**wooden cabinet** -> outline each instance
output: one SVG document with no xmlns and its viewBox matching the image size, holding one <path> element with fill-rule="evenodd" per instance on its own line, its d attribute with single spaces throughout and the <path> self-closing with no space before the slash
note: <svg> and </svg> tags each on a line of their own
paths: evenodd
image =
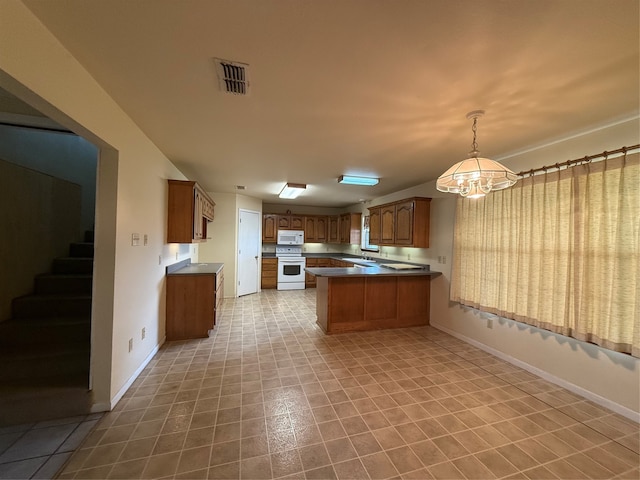
<svg viewBox="0 0 640 480">
<path fill-rule="evenodd" d="M 190 181 L 168 180 L 169 191 L 168 196 L 168 212 L 167 243 L 190 243 L 206 241 L 208 222 L 213 221 L 215 203 L 196 182 Z"/>
<path fill-rule="evenodd" d="M 381 210 L 379 207 L 369 208 L 370 213 L 369 218 L 369 245 L 379 245 L 381 241 Z"/>
<path fill-rule="evenodd" d="M 336 215 L 328 217 L 328 243 L 340 243 L 340 234 L 339 223 L 340 217 Z"/>
<path fill-rule="evenodd" d="M 327 216 L 305 216 L 304 221 L 305 243 L 323 243 L 327 241 Z"/>
<path fill-rule="evenodd" d="M 350 213 L 329 216 L 321 215 L 270 214 L 266 212 L 263 216 L 262 237 L 263 243 L 277 243 L 277 230 L 302 230 L 305 234 L 305 243 L 335 243 L 360 244 L 361 236 L 361 213 Z"/>
<path fill-rule="evenodd" d="M 306 267 L 310 268 L 323 267 L 330 267 L 333 260 L 328 258 L 306 258 Z M 316 276 L 306 273 L 305 276 L 305 288 L 316 288 Z"/>
<path fill-rule="evenodd" d="M 361 238 L 361 213 L 348 213 L 340 215 L 339 225 L 340 227 L 340 243 L 355 244 L 360 244 Z"/>
<path fill-rule="evenodd" d="M 316 284 L 316 276 L 305 272 L 305 288 L 315 288 Z M 318 260 L 320 259 L 314 258 L 306 258 L 306 267 L 309 268 L 318 266 Z"/>
<path fill-rule="evenodd" d="M 273 289 L 277 288 L 277 258 L 262 258 L 261 281 L 261 289 Z"/>
<path fill-rule="evenodd" d="M 393 245 L 395 237 L 394 231 L 395 231 L 395 205 L 388 205 L 381 208 L 381 228 L 380 239 L 382 245 Z"/>
<path fill-rule="evenodd" d="M 262 237 L 263 243 L 277 243 L 277 235 L 278 215 L 274 214 L 264 214 L 263 217 L 262 233 Z"/>
<path fill-rule="evenodd" d="M 400 201 L 369 208 L 370 214 L 370 245 L 383 245 L 429 248 L 430 198 L 415 197 Z"/>
<path fill-rule="evenodd" d="M 284 215 L 277 215 L 277 229 L 282 230 L 304 230 L 304 217 L 300 215 L 286 214 Z"/>
<path fill-rule="evenodd" d="M 430 277 L 407 275 L 390 276 L 386 275 L 374 276 L 354 276 L 334 277 L 320 276 L 316 278 L 317 298 L 316 305 L 317 323 L 326 334 L 393 328 L 401 328 L 428 325 L 430 310 Z"/>
<path fill-rule="evenodd" d="M 178 340 L 207 337 L 210 330 L 214 328 L 224 297 L 224 278 L 223 269 L 219 269 L 218 273 L 208 274 L 189 274 L 167 275 L 166 280 L 166 340 Z"/>
</svg>

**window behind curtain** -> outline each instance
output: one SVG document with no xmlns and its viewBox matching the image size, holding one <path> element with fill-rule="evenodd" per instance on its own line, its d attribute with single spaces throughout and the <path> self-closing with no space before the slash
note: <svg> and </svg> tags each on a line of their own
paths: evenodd
<svg viewBox="0 0 640 480">
<path fill-rule="evenodd" d="M 459 198 L 457 203 L 451 300 L 613 350 L 640 357 L 640 155 L 634 154 L 523 179 L 515 187 L 496 192 L 477 200 Z"/>
</svg>

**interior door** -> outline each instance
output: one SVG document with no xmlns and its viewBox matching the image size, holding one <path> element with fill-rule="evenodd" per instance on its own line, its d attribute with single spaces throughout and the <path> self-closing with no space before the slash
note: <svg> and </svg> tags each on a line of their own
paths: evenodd
<svg viewBox="0 0 640 480">
<path fill-rule="evenodd" d="M 259 251 L 260 247 L 260 213 L 258 212 L 240 209 L 239 214 L 238 241 L 238 256 L 237 260 L 238 270 L 238 278 L 237 295 L 241 296 L 257 292 L 259 284 L 259 270 L 258 263 L 260 259 Z"/>
</svg>

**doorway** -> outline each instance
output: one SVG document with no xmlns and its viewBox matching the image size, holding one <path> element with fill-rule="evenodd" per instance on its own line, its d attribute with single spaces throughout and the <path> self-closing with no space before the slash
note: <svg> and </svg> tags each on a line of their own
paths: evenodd
<svg viewBox="0 0 640 480">
<path fill-rule="evenodd" d="M 237 295 L 242 296 L 258 292 L 259 280 L 260 238 L 260 212 L 239 209 L 238 238 L 238 255 L 237 259 L 238 277 Z"/>
</svg>

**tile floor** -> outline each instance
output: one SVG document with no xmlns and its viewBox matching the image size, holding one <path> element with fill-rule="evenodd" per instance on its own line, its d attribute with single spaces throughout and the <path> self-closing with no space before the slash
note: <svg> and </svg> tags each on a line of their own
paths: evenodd
<svg viewBox="0 0 640 480">
<path fill-rule="evenodd" d="M 278 292 L 271 290 L 225 302 L 219 325 L 210 339 L 166 343 L 112 412 L 106 413 L 59 474 L 59 478 L 194 478 L 242 478 L 357 479 L 400 478 L 413 479 L 452 478 L 469 479 L 640 478 L 639 425 L 435 329 L 428 327 L 326 336 L 315 325 L 315 290 Z"/>
<path fill-rule="evenodd" d="M 52 479 L 96 425 L 102 414 L 93 414 L 20 425 L 8 426 L 0 428 L 0 479 Z"/>
</svg>

